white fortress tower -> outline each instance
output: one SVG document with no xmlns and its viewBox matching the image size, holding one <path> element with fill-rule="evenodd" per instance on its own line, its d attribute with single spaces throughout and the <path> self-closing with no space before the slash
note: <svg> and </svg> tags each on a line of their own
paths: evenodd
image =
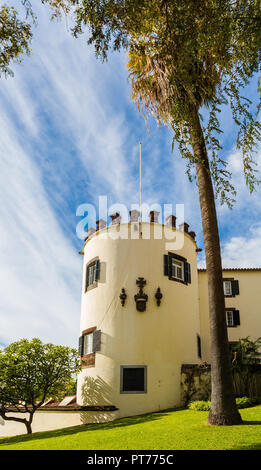
<svg viewBox="0 0 261 470">
<path fill-rule="evenodd" d="M 176 230 L 176 216 L 168 216 L 165 226 L 158 223 L 158 213 L 152 210 L 150 214 L 150 223 L 138 222 L 139 213 L 131 210 L 129 223 L 121 224 L 119 213 L 112 215 L 112 223 L 108 228 L 103 220 L 97 221 L 97 230 L 90 229 L 82 251 L 84 255 L 81 318 L 79 348 L 82 359 L 82 369 L 78 379 L 77 392 L 77 403 L 83 406 L 115 406 L 117 410 L 117 417 L 129 416 L 181 406 L 181 366 L 185 363 L 198 363 L 200 354 L 198 295 L 197 246 L 194 232 L 189 232 L 186 222 Z"/>
</svg>

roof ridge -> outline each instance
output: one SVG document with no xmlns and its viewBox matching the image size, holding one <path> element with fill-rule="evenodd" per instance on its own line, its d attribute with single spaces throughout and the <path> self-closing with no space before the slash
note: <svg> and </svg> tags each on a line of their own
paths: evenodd
<svg viewBox="0 0 261 470">
<path fill-rule="evenodd" d="M 222 271 L 261 271 L 261 267 L 243 268 L 244 267 L 240 268 L 237 267 L 233 268 L 222 268 Z M 197 268 L 198 271 L 206 271 L 206 268 Z"/>
</svg>

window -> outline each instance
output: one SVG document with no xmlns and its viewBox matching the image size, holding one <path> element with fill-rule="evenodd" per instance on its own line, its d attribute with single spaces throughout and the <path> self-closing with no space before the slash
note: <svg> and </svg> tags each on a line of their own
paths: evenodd
<svg viewBox="0 0 261 470">
<path fill-rule="evenodd" d="M 231 281 L 223 281 L 224 293 L 224 295 L 232 295 L 232 290 Z"/>
<path fill-rule="evenodd" d="M 176 279 L 184 281 L 184 263 L 181 261 L 179 261 L 174 258 L 172 258 L 172 269 L 171 276 Z"/>
<path fill-rule="evenodd" d="M 87 288 L 95 282 L 95 276 L 96 264 L 95 262 L 87 266 L 87 273 L 86 286 Z"/>
<path fill-rule="evenodd" d="M 101 330 L 97 330 L 96 327 L 92 327 L 87 330 L 83 331 L 82 334 L 79 339 L 79 352 L 80 356 L 86 356 L 94 353 L 101 350 Z"/>
<path fill-rule="evenodd" d="M 201 339 L 199 334 L 197 334 L 197 354 L 200 359 L 202 358 L 201 347 Z"/>
<path fill-rule="evenodd" d="M 147 366 L 121 366 L 120 373 L 121 373 L 120 382 L 120 393 L 147 393 Z"/>
<path fill-rule="evenodd" d="M 226 311 L 226 320 L 227 326 L 234 326 L 233 315 L 233 311 Z"/>
<path fill-rule="evenodd" d="M 239 284 L 238 280 L 231 279 L 223 280 L 224 295 L 227 296 L 234 296 L 239 294 Z"/>
<path fill-rule="evenodd" d="M 168 255 L 164 253 L 164 275 L 168 276 L 169 279 L 172 280 L 184 283 L 185 284 L 191 283 L 191 274 L 190 265 L 185 258 L 176 254 L 172 253 L 168 253 Z"/>
<path fill-rule="evenodd" d="M 93 351 L 93 333 L 90 333 L 83 336 L 83 355 L 91 354 Z"/>
<path fill-rule="evenodd" d="M 230 310 L 226 310 L 226 323 L 228 327 L 232 327 L 239 326 L 240 324 L 240 315 L 238 310 L 232 309 Z"/>
<path fill-rule="evenodd" d="M 85 288 L 85 292 L 91 287 L 96 287 L 97 285 L 97 281 L 99 280 L 100 276 L 100 263 L 99 259 L 95 259 L 88 263 L 86 267 L 86 275 Z"/>
</svg>

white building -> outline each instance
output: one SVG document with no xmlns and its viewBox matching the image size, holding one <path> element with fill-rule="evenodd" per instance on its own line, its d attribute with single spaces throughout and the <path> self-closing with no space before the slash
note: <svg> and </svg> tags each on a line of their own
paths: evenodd
<svg viewBox="0 0 261 470">
<path fill-rule="evenodd" d="M 186 222 L 176 230 L 174 216 L 169 216 L 165 225 L 157 223 L 157 213 L 152 211 L 149 223 L 138 223 L 138 211 L 131 211 L 129 224 L 120 224 L 120 214 L 114 214 L 109 228 L 103 220 L 97 221 L 97 230 L 91 229 L 83 247 L 83 283 L 79 348 L 82 358 L 82 370 L 78 378 L 77 403 L 83 406 L 114 406 L 118 409 L 117 417 L 130 416 L 175 407 L 181 405 L 181 364 L 197 364 L 203 361 L 210 362 L 207 284 L 206 271 L 197 269 L 197 246 L 194 232 L 189 232 Z M 256 338 L 261 335 L 260 294 L 261 269 L 224 271 L 229 339 L 235 341 L 242 337 Z M 170 240 L 174 235 L 176 249 L 169 249 Z"/>
</svg>

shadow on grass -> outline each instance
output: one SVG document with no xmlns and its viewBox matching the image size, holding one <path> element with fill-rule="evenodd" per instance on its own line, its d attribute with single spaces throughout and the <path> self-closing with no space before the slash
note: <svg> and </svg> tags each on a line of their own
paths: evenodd
<svg viewBox="0 0 261 470">
<path fill-rule="evenodd" d="M 0 449 L 2 445 L 9 445 L 24 442 L 36 440 L 53 438 L 57 438 L 61 436 L 67 436 L 83 432 L 89 431 L 104 430 L 104 431 L 122 427 L 140 424 L 147 422 L 157 421 L 165 417 L 169 411 L 179 411 L 180 409 L 171 409 L 160 412 L 155 412 L 153 413 L 123 418 L 110 422 L 105 423 L 85 424 L 72 427 L 64 428 L 56 430 L 40 432 L 33 433 L 32 435 L 26 435 L 28 434 L 3 438 L 0 438 Z"/>
<path fill-rule="evenodd" d="M 233 447 L 231 450 L 261 450 L 261 442 L 256 442 L 258 443 L 254 443 L 243 445 Z M 261 421 L 254 421 L 248 420 L 250 421 L 244 420 L 243 423 L 243 425 L 252 426 L 257 426 L 261 425 Z"/>
<path fill-rule="evenodd" d="M 261 425 L 261 421 L 251 421 L 243 420 L 243 424 L 246 425 Z"/>
<path fill-rule="evenodd" d="M 261 442 L 257 443 L 253 443 L 248 445 L 242 445 L 238 447 L 233 447 L 232 451 L 233 450 L 261 450 Z"/>
</svg>

